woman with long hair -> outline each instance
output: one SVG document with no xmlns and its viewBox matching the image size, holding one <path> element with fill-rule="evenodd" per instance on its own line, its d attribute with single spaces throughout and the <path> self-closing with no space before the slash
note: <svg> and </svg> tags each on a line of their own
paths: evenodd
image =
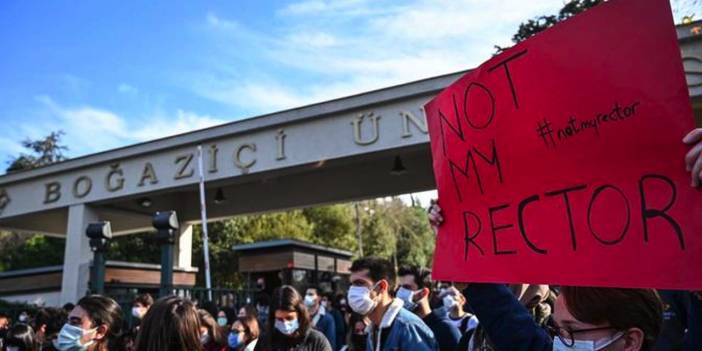
<svg viewBox="0 0 702 351">
<path fill-rule="evenodd" d="M 200 341 L 200 325 L 198 313 L 193 303 L 189 300 L 176 296 L 166 296 L 156 301 L 145 315 L 137 338 L 136 351 L 204 351 Z"/>
<path fill-rule="evenodd" d="M 311 328 L 310 318 L 301 296 L 294 287 L 287 285 L 283 285 L 275 290 L 271 299 L 271 303 L 267 323 L 267 347 L 258 342 L 256 349 L 258 350 L 287 351 L 293 349 L 297 351 L 333 351 L 329 342 L 323 334 Z"/>
<path fill-rule="evenodd" d="M 247 315 L 238 318 L 232 325 L 228 340 L 228 345 L 232 350 L 249 351 L 254 350 L 258 342 L 260 332 L 257 318 L 252 315 Z"/>
<path fill-rule="evenodd" d="M 225 334 L 210 313 L 203 309 L 199 309 L 198 312 L 200 324 L 200 341 L 206 351 L 226 351 L 226 345 Z"/>
<path fill-rule="evenodd" d="M 59 333 L 54 345 L 59 351 L 72 351 L 76 350 L 95 351 L 120 351 L 124 350 L 123 339 L 123 313 L 119 305 L 111 298 L 99 295 L 92 295 L 81 298 L 68 316 L 68 320 Z"/>
</svg>

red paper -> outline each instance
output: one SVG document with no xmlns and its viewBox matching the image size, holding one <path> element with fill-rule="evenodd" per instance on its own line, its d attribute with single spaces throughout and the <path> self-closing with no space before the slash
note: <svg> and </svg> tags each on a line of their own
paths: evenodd
<svg viewBox="0 0 702 351">
<path fill-rule="evenodd" d="M 462 77 L 425 106 L 429 125 L 435 174 L 445 221 L 438 236 L 433 269 L 434 279 L 445 281 L 527 283 L 622 287 L 645 287 L 702 290 L 702 195 L 690 186 L 690 175 L 685 171 L 684 156 L 689 148 L 680 141 L 695 126 L 668 0 L 612 0 L 564 22 L 500 54 Z"/>
</svg>

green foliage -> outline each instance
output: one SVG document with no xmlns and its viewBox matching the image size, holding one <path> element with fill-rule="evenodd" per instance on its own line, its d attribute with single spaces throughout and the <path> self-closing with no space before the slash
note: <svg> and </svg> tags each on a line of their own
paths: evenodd
<svg viewBox="0 0 702 351">
<path fill-rule="evenodd" d="M 238 258 L 232 246 L 275 239 L 295 239 L 346 250 L 358 255 L 358 241 L 356 235 L 356 216 L 353 204 L 338 204 L 329 206 L 321 206 L 275 213 L 239 216 L 209 224 L 209 246 L 211 273 L 214 286 L 233 288 L 239 286 L 243 280 L 238 273 Z M 387 201 L 366 201 L 358 205 L 364 254 L 385 257 L 399 264 L 430 265 L 434 246 L 434 237 L 422 208 L 407 206 L 398 199 Z M 0 271 L 59 264 L 63 262 L 64 240 L 42 236 L 25 237 L 12 233 L 1 233 L 0 238 Z M 160 263 L 160 246 L 153 239 L 153 233 L 144 233 L 113 238 L 106 259 L 131 262 Z M 193 265 L 200 267 L 198 285 L 204 285 L 204 270 L 202 226 L 196 225 L 193 234 Z"/>
<path fill-rule="evenodd" d="M 516 44 L 527 39 L 544 30 L 549 28 L 558 23 L 604 2 L 604 0 L 573 0 L 567 2 L 559 12 L 557 15 L 545 15 L 530 19 L 520 24 L 518 31 L 512 36 L 512 42 Z M 495 45 L 498 54 L 499 53 L 507 49 Z"/>
<path fill-rule="evenodd" d="M 1 245 L 0 256 L 0 271 L 32 268 L 56 265 L 62 264 L 64 256 L 65 240 L 41 235 L 32 236 L 9 232 L 0 232 L 0 241 Z"/>
<path fill-rule="evenodd" d="M 51 132 L 51 133 L 42 139 L 36 140 L 27 139 L 22 142 L 23 147 L 29 150 L 29 153 L 22 153 L 17 157 L 11 160 L 6 172 L 8 173 L 22 171 L 44 166 L 67 159 L 62 153 L 69 149 L 65 146 L 60 144 L 60 139 L 65 133 L 62 131 Z"/>
<path fill-rule="evenodd" d="M 314 243 L 331 247 L 338 248 L 354 252 L 357 250 L 357 242 L 355 234 L 355 215 L 351 205 L 340 205 L 312 207 L 303 210 L 303 214 L 312 226 L 311 241 Z"/>
<path fill-rule="evenodd" d="M 106 259 L 109 260 L 130 262 L 151 263 L 160 264 L 161 247 L 154 239 L 154 233 L 144 233 L 125 236 L 114 237 L 106 254 Z"/>
</svg>

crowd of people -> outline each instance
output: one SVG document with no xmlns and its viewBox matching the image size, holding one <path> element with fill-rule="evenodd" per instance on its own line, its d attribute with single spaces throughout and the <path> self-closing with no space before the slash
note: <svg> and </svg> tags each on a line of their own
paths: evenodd
<svg viewBox="0 0 702 351">
<path fill-rule="evenodd" d="M 693 292 L 634 289 L 596 288 L 515 284 L 480 284 L 455 285 L 431 282 L 429 270 L 409 266 L 396 269 L 389 260 L 367 256 L 352 262 L 348 292 L 335 294 L 310 286 L 303 294 L 288 284 L 276 288 L 270 296 L 261 295 L 254 304 L 242 305 L 233 315 L 228 311 L 177 296 L 165 296 L 155 301 L 147 294 L 136 296 L 130 313 L 138 322 L 128 327 L 123 309 L 111 297 L 96 295 L 85 296 L 74 306 L 40 308 L 33 316 L 23 312 L 13 324 L 8 315 L 0 315 L 0 343 L 2 351 L 158 351 L 299 350 L 322 351 L 391 350 L 450 350 L 467 351 L 490 350 L 699 350 L 702 345 L 702 294 Z"/>
<path fill-rule="evenodd" d="M 301 292 L 289 285 L 278 286 L 270 296 L 261 293 L 254 305 L 240 305 L 236 314 L 211 304 L 199 304 L 181 296 L 165 296 L 155 301 L 147 294 L 136 296 L 130 313 L 139 322 L 128 326 L 121 306 L 110 297 L 97 295 L 85 296 L 75 305 L 41 308 L 32 315 L 21 313 L 14 324 L 9 316 L 0 314 L 0 350 L 5 351 L 220 351 L 287 350 L 310 351 L 405 350 L 409 351 L 558 350 L 663 351 L 674 350 L 702 350 L 702 292 L 639 289 L 484 283 L 452 284 L 431 281 L 429 270 L 418 267 L 395 267 L 387 258 L 363 257 L 352 262 L 347 291 L 334 293 L 312 286 Z M 684 142 L 695 145 L 684 160 L 696 186 L 702 178 L 702 128 L 689 133 Z M 434 229 L 442 224 L 441 207 L 433 203 L 428 216 Z"/>
</svg>

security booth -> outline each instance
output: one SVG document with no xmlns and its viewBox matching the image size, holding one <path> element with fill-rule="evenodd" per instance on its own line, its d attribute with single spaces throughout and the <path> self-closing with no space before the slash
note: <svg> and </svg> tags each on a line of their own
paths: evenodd
<svg viewBox="0 0 702 351">
<path fill-rule="evenodd" d="M 56 306 L 61 306 L 60 295 L 62 278 L 64 274 L 62 265 L 5 272 L 0 272 L 0 299 L 8 301 L 37 305 Z M 118 261 L 107 261 L 105 264 L 104 287 L 106 295 L 113 297 L 121 303 L 131 304 L 130 298 L 138 293 L 150 293 L 156 297 L 158 292 L 161 266 L 156 264 L 122 262 Z M 174 267 L 174 284 L 177 288 L 192 290 L 195 286 L 198 269 L 194 267 Z M 93 285 L 89 281 L 82 285 L 88 287 Z M 89 293 L 86 289 L 83 294 Z M 74 303 L 77 301 L 68 301 Z"/>
<path fill-rule="evenodd" d="M 319 287 L 322 292 L 338 292 L 347 290 L 352 253 L 348 251 L 332 248 L 292 239 L 281 239 L 234 246 L 233 250 L 238 253 L 239 272 L 246 277 L 247 286 L 251 287 L 270 295 L 276 287 L 283 285 L 292 285 L 303 295 L 306 288 L 313 286 Z"/>
</svg>

